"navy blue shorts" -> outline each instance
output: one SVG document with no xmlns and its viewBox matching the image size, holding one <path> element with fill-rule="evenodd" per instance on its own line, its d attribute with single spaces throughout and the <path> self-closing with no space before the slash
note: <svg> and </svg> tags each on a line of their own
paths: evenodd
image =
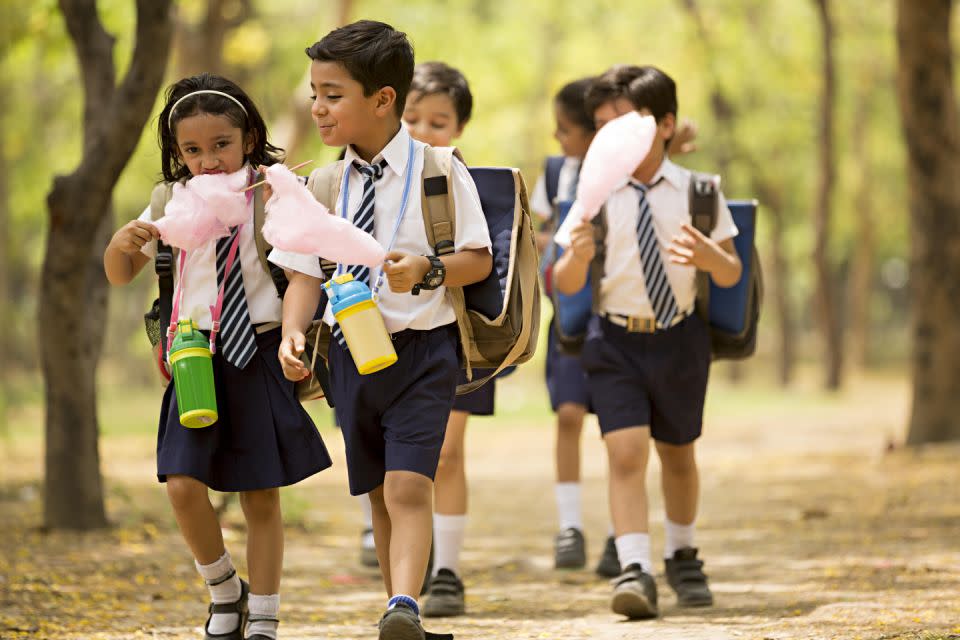
<svg viewBox="0 0 960 640">
<path fill-rule="evenodd" d="M 294 383 L 285 379 L 277 356 L 281 335 L 280 329 L 256 335 L 257 351 L 243 371 L 225 361 L 218 350 L 212 359 L 219 420 L 209 427 L 189 428 L 180 425 L 174 383 L 169 384 L 164 395 L 160 414 L 157 447 L 157 476 L 163 483 L 169 474 L 191 476 L 216 491 L 249 491 L 290 485 L 331 466 L 330 457 L 314 424 L 295 396 Z"/>
<path fill-rule="evenodd" d="M 456 396 L 454 403 L 453 410 L 464 412 L 478 416 L 490 416 L 494 414 L 496 378 L 487 382 L 477 390 L 466 394 Z M 490 374 L 494 370 L 488 369 L 473 369 L 474 380 Z M 457 385 L 468 384 L 466 370 L 461 369 L 457 381 Z"/>
<path fill-rule="evenodd" d="M 670 444 L 681 445 L 693 442 L 701 435 L 704 403 L 711 357 L 709 332 L 703 320 L 695 313 L 668 330 L 653 334 L 629 333 L 625 329 L 597 316 L 591 317 L 581 358 L 582 364 L 587 372 L 590 397 L 603 434 L 628 427 L 649 425 L 653 439 Z"/>
<path fill-rule="evenodd" d="M 563 403 L 573 403 L 586 407 L 592 412 L 587 384 L 587 378 L 578 356 L 573 356 L 562 352 L 553 330 L 551 321 L 551 328 L 548 332 L 548 347 L 545 370 L 547 387 L 552 410 L 556 412 Z"/>
<path fill-rule="evenodd" d="M 448 417 L 453 404 L 459 367 L 458 354 L 458 332 L 456 323 L 427 331 L 405 330 L 393 335 L 398 361 L 386 369 L 367 375 L 360 375 L 350 354 L 333 339 L 329 352 L 331 391 L 345 444 L 350 490 L 353 495 L 367 493 L 383 484 L 386 471 L 412 471 L 433 479 L 436 472 Z"/>
</svg>

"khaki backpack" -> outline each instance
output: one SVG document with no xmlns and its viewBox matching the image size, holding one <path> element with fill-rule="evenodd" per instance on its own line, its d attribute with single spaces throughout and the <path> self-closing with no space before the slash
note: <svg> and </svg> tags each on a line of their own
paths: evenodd
<svg viewBox="0 0 960 640">
<path fill-rule="evenodd" d="M 526 362 L 535 352 L 539 332 L 540 300 L 538 273 L 538 256 L 524 181 L 518 170 L 511 168 L 471 168 L 488 225 L 497 224 L 499 228 L 491 230 L 495 266 L 486 280 L 464 287 L 446 287 L 446 294 L 456 314 L 462 352 L 462 365 L 470 382 L 458 386 L 457 395 L 474 391 L 511 365 Z M 454 147 L 437 148 L 425 146 L 422 179 L 421 206 L 427 239 L 437 257 L 454 253 L 456 220 L 451 171 L 453 158 L 463 159 Z M 338 161 L 332 165 L 314 170 L 309 177 L 307 185 L 317 200 L 335 213 L 346 161 Z M 486 297 L 488 304 L 492 290 L 498 290 L 496 309 L 470 302 Z M 492 374 L 473 380 L 473 368 L 493 369 Z M 328 276 L 335 265 L 326 261 L 320 261 Z M 496 221 L 491 217 L 495 208 L 498 214 Z M 509 242 L 508 248 L 500 245 Z"/>
</svg>

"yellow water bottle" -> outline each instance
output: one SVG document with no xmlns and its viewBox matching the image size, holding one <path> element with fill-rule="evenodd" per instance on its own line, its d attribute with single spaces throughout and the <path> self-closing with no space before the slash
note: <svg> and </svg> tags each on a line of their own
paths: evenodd
<svg viewBox="0 0 960 640">
<path fill-rule="evenodd" d="M 367 285 L 354 279 L 352 274 L 347 273 L 335 277 L 323 284 L 327 291 L 334 316 L 339 325 L 359 373 L 365 375 L 384 369 L 395 363 L 398 358 L 380 312 Z"/>
</svg>

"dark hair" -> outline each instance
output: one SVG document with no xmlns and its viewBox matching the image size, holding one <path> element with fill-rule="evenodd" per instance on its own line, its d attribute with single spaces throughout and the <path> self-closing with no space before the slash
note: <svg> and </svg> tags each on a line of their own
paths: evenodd
<svg viewBox="0 0 960 640">
<path fill-rule="evenodd" d="M 419 64 L 415 67 L 410 91 L 420 92 L 422 96 L 442 94 L 449 96 L 454 105 L 459 125 L 464 125 L 470 118 L 472 113 L 473 99 L 468 83 L 464 75 L 457 69 L 442 62 L 432 61 Z"/>
<path fill-rule="evenodd" d="M 306 49 L 306 54 L 315 61 L 340 63 L 352 77 L 363 86 L 364 95 L 368 97 L 383 87 L 392 87 L 396 93 L 395 112 L 401 118 L 412 80 L 414 67 L 414 50 L 405 34 L 382 22 L 362 20 L 331 31 L 319 41 Z"/>
<path fill-rule="evenodd" d="M 245 138 L 250 133 L 253 138 L 253 150 L 246 156 L 246 160 L 255 167 L 261 164 L 267 166 L 282 161 L 284 151 L 268 142 L 266 124 L 252 101 L 242 89 L 228 79 L 208 73 L 204 73 L 182 79 L 168 87 L 165 98 L 165 105 L 159 116 L 158 138 L 161 151 L 162 173 L 165 181 L 173 182 L 192 177 L 188 167 L 182 162 L 178 150 L 175 132 L 177 123 L 185 118 L 202 113 L 225 116 L 236 126 L 242 130 Z M 237 102 L 221 95 L 204 93 L 191 96 L 178 103 L 181 98 L 195 92 L 204 90 L 218 91 L 235 98 Z M 176 103 L 176 109 L 171 112 Z"/>
<path fill-rule="evenodd" d="M 562 87 L 555 97 L 555 102 L 571 121 L 588 132 L 594 132 L 596 128 L 592 112 L 587 109 L 586 98 L 587 92 L 596 78 L 590 77 L 585 77 L 569 83 Z"/>
<path fill-rule="evenodd" d="M 677 114 L 676 84 L 667 74 L 655 67 L 647 66 L 615 65 L 604 73 L 593 82 L 587 93 L 586 100 L 588 110 L 592 114 L 603 104 L 621 97 L 626 97 L 637 111 L 644 108 L 649 110 L 658 123 L 668 114 Z"/>
</svg>

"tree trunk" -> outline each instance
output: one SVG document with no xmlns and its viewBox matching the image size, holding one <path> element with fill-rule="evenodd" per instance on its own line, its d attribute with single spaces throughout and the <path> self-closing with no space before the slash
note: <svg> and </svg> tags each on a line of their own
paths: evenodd
<svg viewBox="0 0 960 640">
<path fill-rule="evenodd" d="M 835 174 L 835 162 L 832 143 L 834 130 L 835 72 L 833 44 L 833 23 L 829 13 L 828 0 L 815 0 L 822 26 L 823 84 L 821 97 L 818 138 L 819 142 L 819 172 L 815 211 L 815 229 L 814 258 L 816 277 L 816 312 L 824 343 L 825 385 L 828 390 L 838 390 L 841 384 L 843 363 L 842 330 L 836 297 L 835 270 L 831 268 L 828 246 L 830 233 L 831 205 Z"/>
<path fill-rule="evenodd" d="M 855 123 L 852 130 L 852 154 L 859 162 L 860 172 L 854 203 L 854 214 L 856 221 L 856 230 L 852 265 L 847 287 L 847 302 L 849 310 L 848 337 L 846 341 L 848 346 L 849 360 L 855 367 L 863 369 L 867 365 L 870 336 L 870 312 L 875 256 L 874 213 L 871 200 L 872 174 L 870 156 L 867 146 L 867 132 L 870 108 L 870 88 L 863 85 L 858 96 Z"/>
<path fill-rule="evenodd" d="M 9 234 L 10 217 L 9 212 L 9 185 L 7 177 L 8 168 L 3 137 L 4 129 L 0 126 L 0 302 L 0 327 L 11 327 L 11 304 Z M 11 368 L 11 350 L 9 346 L 10 337 L 9 332 L 4 331 L 0 338 L 0 372 L 0 436 L 7 434 L 7 405 L 9 401 L 6 390 L 8 386 L 6 380 Z M 0 86 L 0 112 L 5 108 L 6 92 Z"/>
<path fill-rule="evenodd" d="M 224 45 L 228 33 L 250 18 L 253 13 L 252 0 L 207 0 L 204 18 L 197 24 L 192 24 L 181 18 L 176 21 L 176 48 L 179 54 L 177 62 L 178 74 L 182 77 L 191 76 L 204 72 L 225 75 L 226 71 L 223 55 Z"/>
<path fill-rule="evenodd" d="M 911 290 L 913 301 L 913 402 L 907 443 L 913 445 L 930 442 L 960 439 L 960 332 L 956 328 L 960 283 L 960 168 L 957 151 L 960 140 L 953 76 L 950 32 L 952 4 L 950 0 L 897 0 L 897 36 L 899 48 L 898 93 L 902 124 L 908 152 L 908 175 L 912 229 Z"/>
<path fill-rule="evenodd" d="M 84 89 L 83 152 L 79 166 L 69 176 L 56 176 L 47 198 L 49 226 L 38 308 L 38 335 L 46 390 L 45 525 L 50 528 L 87 529 L 106 525 L 99 461 L 95 381 L 106 313 L 106 282 L 102 265 L 102 253 L 112 226 L 110 199 L 113 188 L 133 152 L 161 84 L 168 54 L 171 34 L 170 0 L 137 0 L 136 38 L 130 67 L 120 86 L 116 86 L 113 53 L 114 38 L 105 31 L 97 15 L 95 0 L 60 0 L 60 7 L 77 54 Z"/>
</svg>

